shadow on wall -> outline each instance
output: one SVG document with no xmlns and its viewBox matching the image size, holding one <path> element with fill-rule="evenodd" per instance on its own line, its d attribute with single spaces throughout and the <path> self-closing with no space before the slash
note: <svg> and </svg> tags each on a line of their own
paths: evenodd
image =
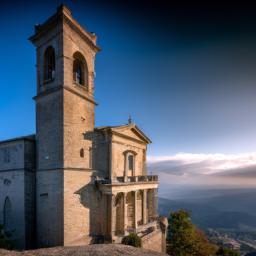
<svg viewBox="0 0 256 256">
<path fill-rule="evenodd" d="M 89 151 L 89 162 L 90 160 L 89 167 L 93 169 L 93 170 L 97 170 L 97 175 L 101 176 L 101 178 L 105 178 L 108 179 L 109 173 L 108 174 L 109 169 L 108 168 L 110 159 L 109 158 L 109 143 L 108 138 L 105 137 L 105 136 L 98 132 L 93 131 L 89 131 L 85 133 L 84 134 L 84 140 L 87 140 L 92 142 L 92 146 Z"/>
<path fill-rule="evenodd" d="M 93 177 L 92 176 L 90 183 L 84 186 L 74 193 L 79 195 L 80 197 L 80 202 L 85 208 L 89 209 L 89 218 L 88 222 L 89 226 L 89 235 L 91 238 L 90 244 L 100 243 L 104 243 L 104 226 L 103 219 L 104 221 L 103 214 L 103 209 L 104 211 L 102 193 L 96 188 Z"/>
</svg>

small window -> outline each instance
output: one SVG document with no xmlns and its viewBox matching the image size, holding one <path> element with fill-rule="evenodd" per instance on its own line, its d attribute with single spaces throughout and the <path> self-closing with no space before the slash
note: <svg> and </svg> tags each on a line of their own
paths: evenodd
<svg viewBox="0 0 256 256">
<path fill-rule="evenodd" d="M 134 169 L 134 156 L 130 154 L 129 156 L 128 154 L 128 170 L 133 171 Z"/>
<path fill-rule="evenodd" d="M 44 56 L 44 81 L 49 81 L 54 79 L 55 75 L 55 52 L 53 47 L 51 46 L 49 46 L 46 50 Z"/>
<path fill-rule="evenodd" d="M 80 150 L 80 157 L 83 158 L 84 158 L 84 149 L 82 147 Z"/>
</svg>

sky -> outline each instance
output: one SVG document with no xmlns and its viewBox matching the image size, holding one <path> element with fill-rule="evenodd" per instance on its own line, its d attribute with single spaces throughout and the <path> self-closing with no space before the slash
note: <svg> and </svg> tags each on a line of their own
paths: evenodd
<svg viewBox="0 0 256 256">
<path fill-rule="evenodd" d="M 250 152 L 252 153 L 230 154 L 202 154 L 180 153 L 171 156 L 149 157 L 148 162 L 148 172 L 154 174 L 158 174 L 160 182 L 160 196 L 165 196 L 169 197 L 171 192 L 172 196 L 184 196 L 184 191 L 187 195 L 193 195 L 196 190 L 204 190 L 235 189 L 243 190 L 250 188 L 256 189 L 256 152 Z"/>
<path fill-rule="evenodd" d="M 43 22 L 55 12 L 57 6 L 63 2 L 72 10 L 73 17 L 88 30 L 96 33 L 101 50 L 96 57 L 95 99 L 99 104 L 96 109 L 96 126 L 126 124 L 129 115 L 131 115 L 133 120 L 154 142 L 148 147 L 149 161 L 166 162 L 162 159 L 173 161 L 181 154 L 188 161 L 195 156 L 202 155 L 208 160 L 212 155 L 217 156 L 221 155 L 229 162 L 232 155 L 239 158 L 244 155 L 254 155 L 256 151 L 256 57 L 256 8 L 246 3 L 239 4 L 222 1 L 172 1 L 171 5 L 162 0 L 132 1 L 105 1 L 101 0 L 89 1 L 76 0 L 70 1 L 9 1 L 0 2 L 1 18 L 0 28 L 1 32 L 0 46 L 1 50 L 0 72 L 1 76 L 0 89 L 0 140 L 35 133 L 35 106 L 32 98 L 35 94 L 36 84 L 35 49 L 27 39 L 33 34 L 34 25 Z M 245 161 L 251 162 L 246 157 Z"/>
</svg>

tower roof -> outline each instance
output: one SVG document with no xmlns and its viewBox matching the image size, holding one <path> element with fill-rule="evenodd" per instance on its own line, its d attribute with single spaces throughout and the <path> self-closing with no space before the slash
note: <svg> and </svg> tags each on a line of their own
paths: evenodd
<svg viewBox="0 0 256 256">
<path fill-rule="evenodd" d="M 76 31 L 79 35 L 85 39 L 94 51 L 100 51 L 100 49 L 96 44 L 97 36 L 93 33 L 88 32 L 85 28 L 80 25 L 72 16 L 70 9 L 66 6 L 62 4 L 57 9 L 56 13 L 49 18 L 43 23 L 41 24 L 35 25 L 35 34 L 30 37 L 29 38 L 30 41 L 35 44 L 41 37 L 42 36 L 53 27 L 60 22 L 65 22 Z"/>
</svg>

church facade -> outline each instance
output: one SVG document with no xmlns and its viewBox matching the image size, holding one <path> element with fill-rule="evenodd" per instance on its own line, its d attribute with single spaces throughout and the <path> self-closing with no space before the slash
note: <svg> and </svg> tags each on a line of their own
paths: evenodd
<svg viewBox="0 0 256 256">
<path fill-rule="evenodd" d="M 117 126 L 94 127 L 94 112 L 96 104 L 94 97 L 94 63 L 96 54 L 100 49 L 96 44 L 96 35 L 88 32 L 73 18 L 69 9 L 63 5 L 57 8 L 57 12 L 42 24 L 35 26 L 35 34 L 29 38 L 36 48 L 37 88 L 37 93 L 34 98 L 36 107 L 36 134 L 0 142 L 0 221 L 6 230 L 12 233 L 18 248 L 82 245 L 107 242 L 120 243 L 123 236 L 133 232 L 137 233 L 142 239 L 143 247 L 158 251 L 165 251 L 166 224 L 166 218 L 159 218 L 157 211 L 157 199 L 158 177 L 153 175 L 147 175 L 146 164 L 147 145 L 152 142 L 130 119 L 128 124 Z"/>
</svg>

